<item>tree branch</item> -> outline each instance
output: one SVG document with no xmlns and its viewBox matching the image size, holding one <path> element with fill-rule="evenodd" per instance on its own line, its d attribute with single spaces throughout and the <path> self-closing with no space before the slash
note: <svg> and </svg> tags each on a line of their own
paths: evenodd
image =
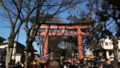
<svg viewBox="0 0 120 68">
<path fill-rule="evenodd" d="M 9 22 L 10 20 L 11 25 L 13 25 L 13 22 L 10 15 L 9 11 L 5 5 L 4 4 L 2 0 L 0 0 L 1 3 L 3 8 L 6 10 L 8 16 Z"/>
</svg>

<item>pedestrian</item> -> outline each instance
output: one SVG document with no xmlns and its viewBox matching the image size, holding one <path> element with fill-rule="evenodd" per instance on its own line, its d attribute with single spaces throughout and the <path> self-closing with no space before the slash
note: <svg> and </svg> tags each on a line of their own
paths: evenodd
<svg viewBox="0 0 120 68">
<path fill-rule="evenodd" d="M 61 68 L 58 62 L 56 61 L 50 61 L 48 64 L 48 68 Z"/>
<path fill-rule="evenodd" d="M 99 68 L 103 68 L 103 63 L 100 63 L 99 66 Z"/>
<path fill-rule="evenodd" d="M 82 67 L 85 68 L 92 68 L 92 65 L 90 61 L 86 61 L 88 62 Z"/>
<path fill-rule="evenodd" d="M 81 68 L 80 61 L 78 61 L 78 68 Z"/>
<path fill-rule="evenodd" d="M 94 63 L 94 67 L 92 68 L 99 68 L 98 63 Z"/>
<path fill-rule="evenodd" d="M 113 65 L 112 65 L 110 60 L 108 59 L 106 59 L 105 61 L 105 65 L 104 63 L 103 68 L 114 68 Z"/>
<path fill-rule="evenodd" d="M 92 65 L 90 61 L 87 62 L 87 67 L 90 68 L 92 68 Z"/>
</svg>

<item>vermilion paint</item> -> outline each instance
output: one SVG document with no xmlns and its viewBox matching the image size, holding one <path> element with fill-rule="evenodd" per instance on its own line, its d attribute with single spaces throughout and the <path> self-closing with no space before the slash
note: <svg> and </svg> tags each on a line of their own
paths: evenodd
<svg viewBox="0 0 120 68">
<path fill-rule="evenodd" d="M 40 26 L 40 29 L 45 29 L 45 32 L 37 33 L 37 35 L 43 35 L 44 37 L 44 51 L 43 49 L 44 53 L 45 56 L 48 52 L 48 43 L 49 45 L 48 40 L 49 36 L 74 36 L 74 35 L 78 36 L 78 58 L 81 59 L 82 59 L 84 55 L 83 53 L 84 49 L 83 51 L 82 40 L 82 36 L 89 35 L 89 33 L 85 33 L 80 30 L 83 29 L 91 28 L 91 26 L 71 26 L 73 25 L 69 26 L 56 26 L 48 25 L 50 26 L 46 25 L 42 26 L 44 25 Z M 73 33 L 65 33 L 66 28 L 67 29 L 77 29 L 77 32 Z M 60 29 L 61 31 L 61 33 L 59 33 L 49 32 L 49 29 Z M 36 25 L 36 27 L 37 27 L 37 26 Z"/>
</svg>

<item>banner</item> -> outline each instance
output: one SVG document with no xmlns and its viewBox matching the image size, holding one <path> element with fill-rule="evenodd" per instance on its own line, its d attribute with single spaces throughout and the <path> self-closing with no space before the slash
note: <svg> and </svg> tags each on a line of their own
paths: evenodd
<svg viewBox="0 0 120 68">
<path fill-rule="evenodd" d="M 52 60 L 54 57 L 53 53 L 49 53 L 51 54 L 48 54 L 37 59 L 39 63 L 43 63 L 47 62 L 48 58 L 50 60 Z"/>
</svg>

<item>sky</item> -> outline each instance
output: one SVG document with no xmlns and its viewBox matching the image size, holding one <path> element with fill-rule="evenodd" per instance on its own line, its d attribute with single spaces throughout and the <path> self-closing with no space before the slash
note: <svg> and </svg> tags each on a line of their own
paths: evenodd
<svg viewBox="0 0 120 68">
<path fill-rule="evenodd" d="M 7 40 L 3 42 L 8 42 L 7 38 L 9 37 L 10 31 L 10 25 L 9 21 L 2 17 L 2 14 L 0 17 L 0 36 L 6 39 Z M 26 38 L 25 33 L 25 31 L 23 27 L 21 28 L 20 29 L 19 35 L 16 36 L 15 41 L 17 41 L 24 45 L 25 45 Z M 69 17 L 68 11 L 67 11 L 60 13 L 60 17 L 63 19 L 60 19 L 66 22 L 69 22 L 65 19 L 68 15 Z M 80 4 L 81 10 L 85 10 L 86 8 L 85 9 L 85 4 Z M 36 50 L 38 50 L 37 44 L 35 43 L 32 44 L 34 45 Z M 4 9 L 3 11 L 1 7 L 0 6 L 1 11 L 0 9 L 0 13 L 5 13 Z M 86 54 L 91 54 L 89 50 L 88 49 Z"/>
<path fill-rule="evenodd" d="M 0 36 L 6 39 L 7 40 L 5 41 L 3 42 L 8 42 L 7 38 L 8 39 L 10 32 L 10 26 L 9 21 L 3 18 L 0 18 Z M 23 27 L 21 28 L 20 29 L 20 30 L 15 39 L 15 41 L 17 41 L 24 45 L 25 45 L 26 37 L 25 31 Z M 64 16 L 61 15 L 61 18 L 66 18 L 68 16 L 67 12 L 64 12 L 60 14 L 63 14 Z M 36 43 L 34 42 L 33 44 L 36 50 L 38 50 L 38 47 Z M 65 19 L 61 19 L 65 21 L 67 20 Z M 0 11 L 1 13 L 1 9 Z M 24 25 L 23 24 L 23 26 L 24 26 Z M 18 36 L 18 34 L 19 34 L 19 35 Z"/>
</svg>

